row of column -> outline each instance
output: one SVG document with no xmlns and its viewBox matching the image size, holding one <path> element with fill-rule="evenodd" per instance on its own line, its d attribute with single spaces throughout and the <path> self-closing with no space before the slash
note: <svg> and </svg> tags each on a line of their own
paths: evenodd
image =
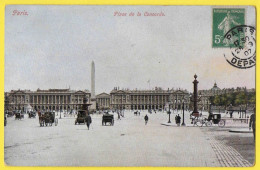
<svg viewBox="0 0 260 170">
<path fill-rule="evenodd" d="M 108 98 L 99 98 L 101 99 L 97 99 L 99 100 L 97 101 L 100 106 L 110 106 L 110 99 Z"/>
<path fill-rule="evenodd" d="M 131 105 L 131 109 L 135 109 L 133 110 L 137 109 L 140 110 L 155 109 L 164 109 L 164 105 Z"/>
<path fill-rule="evenodd" d="M 80 106 L 74 105 L 32 105 L 32 108 L 38 110 L 75 110 L 80 109 Z"/>
<path fill-rule="evenodd" d="M 67 103 L 71 103 L 71 96 L 69 95 L 34 95 L 30 96 L 31 98 L 32 104 L 39 103 L 43 103 L 50 104 L 50 103 L 54 104 Z"/>
<path fill-rule="evenodd" d="M 18 96 L 14 96 L 14 103 L 25 103 L 25 96 L 19 95 Z"/>
<path fill-rule="evenodd" d="M 132 100 L 131 99 L 132 104 L 164 104 L 168 102 L 169 96 L 167 95 L 135 95 L 131 96 Z M 142 99 L 143 97 L 143 101 Z"/>
</svg>

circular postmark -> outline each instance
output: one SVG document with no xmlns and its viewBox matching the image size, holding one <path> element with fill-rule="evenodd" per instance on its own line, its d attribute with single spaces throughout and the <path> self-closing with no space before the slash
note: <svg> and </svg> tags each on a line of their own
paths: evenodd
<svg viewBox="0 0 260 170">
<path fill-rule="evenodd" d="M 254 27 L 245 25 L 240 25 L 232 28 L 225 34 L 223 41 L 224 46 L 229 47 L 230 49 L 230 53 L 226 54 L 224 54 L 224 56 L 227 62 L 233 66 L 240 69 L 246 69 L 255 66 L 256 60 L 256 43 L 255 36 L 256 32 Z"/>
</svg>

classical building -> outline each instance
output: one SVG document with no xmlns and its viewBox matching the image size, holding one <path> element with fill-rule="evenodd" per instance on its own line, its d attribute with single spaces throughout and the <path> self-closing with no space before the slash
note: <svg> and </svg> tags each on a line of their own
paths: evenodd
<svg viewBox="0 0 260 170">
<path fill-rule="evenodd" d="M 17 110 L 17 109 L 25 111 L 29 108 L 31 108 L 35 110 L 77 110 L 83 103 L 83 99 L 85 96 L 88 100 L 88 103 L 90 103 L 90 98 L 91 94 L 88 90 L 80 91 L 75 91 L 68 89 L 53 89 L 45 90 L 37 89 L 36 91 L 24 90 L 12 90 L 9 92 L 5 92 L 5 96 L 8 101 L 8 106 L 5 106 L 10 110 Z"/>
<path fill-rule="evenodd" d="M 96 101 L 97 109 L 100 110 L 110 109 L 110 95 L 106 93 L 103 93 L 96 95 Z"/>
<path fill-rule="evenodd" d="M 183 102 L 184 104 L 185 109 L 188 109 L 190 100 L 189 99 L 190 94 L 189 94 L 187 90 L 180 90 L 182 89 L 174 90 L 172 89 L 164 90 L 161 88 L 157 87 L 153 90 L 131 90 L 127 89 L 119 90 L 118 88 L 114 88 L 111 92 L 110 94 L 111 100 L 110 104 L 112 109 L 129 109 L 133 110 L 138 109 L 164 109 L 170 105 L 171 110 L 172 109 L 181 109 L 182 107 Z"/>
</svg>

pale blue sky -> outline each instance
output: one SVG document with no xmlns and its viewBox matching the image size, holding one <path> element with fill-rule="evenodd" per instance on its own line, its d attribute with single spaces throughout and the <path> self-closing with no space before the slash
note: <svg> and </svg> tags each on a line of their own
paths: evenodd
<svg viewBox="0 0 260 170">
<path fill-rule="evenodd" d="M 29 6 L 14 5 L 6 7 L 5 28 L 5 92 L 14 89 L 30 89 L 69 88 L 77 90 L 84 89 L 90 89 L 90 81 L 91 61 L 95 60 L 96 70 L 96 93 L 109 92 L 116 86 L 133 89 L 149 89 L 148 82 L 149 78 L 151 88 L 157 86 L 165 88 L 182 88 L 192 91 L 193 74 L 198 74 L 199 89 L 210 89 L 216 80 L 220 88 L 243 86 L 250 88 L 255 87 L 255 67 L 250 69 L 242 70 L 235 68 L 227 63 L 223 55 L 229 49 L 212 49 L 211 45 L 212 31 L 212 7 L 208 6 L 50 6 Z M 117 17 L 113 16 L 115 11 L 128 13 L 133 12 L 163 12 L 165 17 Z M 246 7 L 246 25 L 255 26 L 255 9 L 251 7 Z M 14 10 L 27 11 L 28 16 L 11 16 Z"/>
</svg>

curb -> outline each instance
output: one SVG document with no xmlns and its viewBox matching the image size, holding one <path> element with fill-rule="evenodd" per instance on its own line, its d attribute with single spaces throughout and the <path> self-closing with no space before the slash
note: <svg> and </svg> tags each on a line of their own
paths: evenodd
<svg viewBox="0 0 260 170">
<path fill-rule="evenodd" d="M 234 133 L 253 133 L 253 131 L 246 130 L 236 129 L 233 129 L 229 130 L 229 132 Z"/>
</svg>

